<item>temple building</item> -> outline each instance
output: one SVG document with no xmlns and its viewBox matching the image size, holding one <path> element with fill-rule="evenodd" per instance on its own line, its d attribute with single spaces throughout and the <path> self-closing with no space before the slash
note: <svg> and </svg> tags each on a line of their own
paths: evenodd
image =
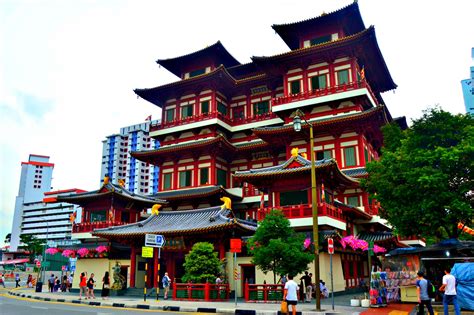
<svg viewBox="0 0 474 315">
<path fill-rule="evenodd" d="M 237 266 L 230 265 L 229 238 L 251 236 L 270 209 L 280 209 L 298 232 L 313 238 L 311 204 L 318 203 L 320 239 L 353 235 L 390 249 L 398 246 L 417 245 L 419 240 L 401 240 L 392 234 L 390 226 L 378 215 L 379 203 L 360 187 L 360 179 L 367 176 L 365 164 L 379 158 L 383 141 L 381 126 L 394 122 L 406 127 L 405 118 L 393 119 L 381 95 L 396 88 L 378 45 L 374 26 L 366 27 L 362 20 L 357 1 L 337 11 L 299 22 L 271 26 L 288 46 L 289 51 L 267 57 L 253 57 L 250 63 L 242 64 L 233 57 L 220 41 L 201 50 L 177 57 L 157 60 L 158 64 L 178 77 L 178 81 L 155 87 L 135 90 L 137 95 L 161 109 L 162 117 L 159 123 L 151 125 L 149 134 L 161 147 L 130 152 L 133 159 L 159 167 L 158 193 L 143 198 L 120 190 L 126 197 L 117 195 L 114 200 L 123 200 L 122 210 L 115 212 L 114 217 L 131 224 L 125 225 L 112 224 L 102 225 L 90 221 L 112 206 L 102 192 L 74 196 L 66 201 L 82 203 L 85 223 L 73 231 L 82 234 L 82 226 L 95 237 L 128 249 L 120 264 L 130 267 L 126 276 L 128 287 L 143 287 L 143 260 L 140 255 L 146 233 L 161 234 L 170 240 L 169 248 L 163 248 L 160 264 L 177 282 L 183 275 L 182 263 L 185 255 L 196 241 L 205 240 L 212 242 L 220 257 L 227 260 L 227 277 L 235 266 L 242 276 L 235 290 L 241 297 L 245 281 L 272 283 L 273 275 L 261 273 L 252 263 L 245 250 L 238 255 Z M 367 253 L 341 247 L 336 240 L 336 252 L 334 256 L 334 283 L 336 292 L 358 286 L 361 280 L 369 276 Z M 321 241 L 320 278 L 327 280 L 329 257 L 325 252 L 326 243 Z M 164 210 L 140 222 L 139 212 L 155 203 L 160 204 Z M 311 199 L 311 153 L 316 161 L 317 200 Z M 148 286 L 156 286 L 158 260 L 155 251 L 152 268 L 148 272 Z M 295 132 L 293 121 L 296 110 L 306 122 Z M 232 210 L 221 206 L 221 196 L 232 199 Z M 314 131 L 314 152 L 310 152 L 309 126 Z M 98 214 L 93 214 L 94 203 L 85 204 L 86 199 L 96 203 Z M 115 265 L 111 250 L 109 266 Z"/>
</svg>

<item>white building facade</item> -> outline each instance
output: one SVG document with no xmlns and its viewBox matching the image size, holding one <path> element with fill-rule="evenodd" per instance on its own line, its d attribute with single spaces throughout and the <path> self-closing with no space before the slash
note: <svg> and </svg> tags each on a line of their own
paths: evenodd
<svg viewBox="0 0 474 315">
<path fill-rule="evenodd" d="M 472 48 L 472 65 L 470 68 L 470 78 L 465 80 L 461 81 L 466 112 L 472 114 L 470 115 L 474 115 L 474 48 Z"/>
<path fill-rule="evenodd" d="M 159 142 L 149 137 L 150 125 L 159 123 L 156 121 L 146 121 L 146 122 L 121 128 L 120 133 L 107 136 L 103 143 L 103 149 L 101 171 L 101 185 L 105 176 L 109 176 L 109 180 L 116 184 L 119 184 L 119 179 L 125 180 L 125 188 L 137 194 L 147 195 L 156 193 L 158 189 L 159 168 L 150 164 L 139 161 L 130 156 L 130 152 L 142 150 L 150 150 L 159 147 Z"/>
</svg>

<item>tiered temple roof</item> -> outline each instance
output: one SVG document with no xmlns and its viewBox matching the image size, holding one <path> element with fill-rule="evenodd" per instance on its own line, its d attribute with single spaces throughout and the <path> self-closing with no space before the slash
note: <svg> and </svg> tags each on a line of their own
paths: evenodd
<svg viewBox="0 0 474 315">
<path fill-rule="evenodd" d="M 146 234 L 159 234 L 167 236 L 177 236 L 207 233 L 211 233 L 224 230 L 235 229 L 240 231 L 244 234 L 253 234 L 257 227 L 256 223 L 235 218 L 230 210 L 222 208 L 220 206 L 203 209 L 180 211 L 160 211 L 158 215 L 153 215 L 141 222 L 126 225 L 94 230 L 93 235 L 106 238 L 110 240 L 119 239 L 124 237 L 136 239 L 137 238 L 144 238 Z"/>
</svg>

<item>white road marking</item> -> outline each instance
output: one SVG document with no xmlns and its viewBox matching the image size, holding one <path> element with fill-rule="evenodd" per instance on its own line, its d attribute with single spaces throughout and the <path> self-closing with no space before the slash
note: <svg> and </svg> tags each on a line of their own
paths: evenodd
<svg viewBox="0 0 474 315">
<path fill-rule="evenodd" d="M 48 307 L 34 306 L 30 306 L 31 308 L 38 309 L 48 309 Z"/>
</svg>

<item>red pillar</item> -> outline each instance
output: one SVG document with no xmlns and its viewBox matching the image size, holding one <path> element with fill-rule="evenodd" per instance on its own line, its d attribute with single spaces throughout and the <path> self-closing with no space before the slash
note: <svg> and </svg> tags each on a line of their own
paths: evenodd
<svg viewBox="0 0 474 315">
<path fill-rule="evenodd" d="M 224 242 L 221 238 L 221 241 L 219 243 L 219 257 L 221 260 L 225 258 L 225 247 Z"/>
<path fill-rule="evenodd" d="M 130 274 L 130 287 L 134 288 L 135 286 L 136 268 L 136 249 L 132 244 L 131 247 L 131 264 L 130 269 L 131 267 Z"/>
<path fill-rule="evenodd" d="M 158 252 L 158 248 L 154 248 L 153 267 L 153 275 L 154 275 L 152 284 L 154 288 L 157 288 L 159 283 L 159 267 Z"/>
</svg>

